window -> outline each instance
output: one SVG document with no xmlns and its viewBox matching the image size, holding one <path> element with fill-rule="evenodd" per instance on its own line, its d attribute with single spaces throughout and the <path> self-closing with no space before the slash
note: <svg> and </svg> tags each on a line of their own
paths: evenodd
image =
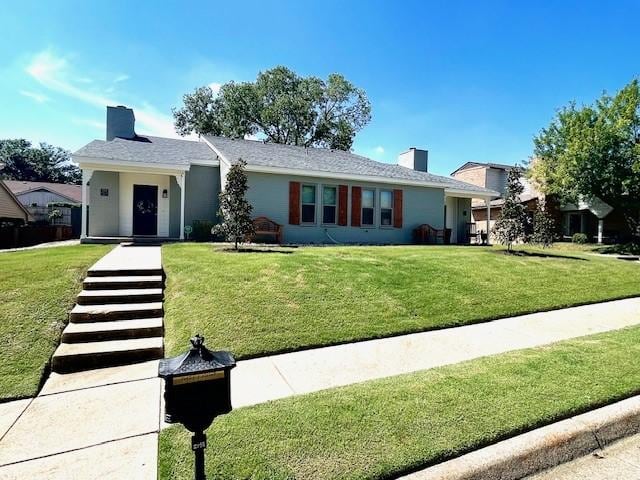
<svg viewBox="0 0 640 480">
<path fill-rule="evenodd" d="M 374 225 L 375 194 L 374 190 L 364 189 L 362 191 L 362 218 L 361 225 Z"/>
<path fill-rule="evenodd" d="M 337 196 L 337 187 L 325 186 L 323 188 L 322 206 L 323 204 L 323 215 L 322 224 L 336 224 Z"/>
<path fill-rule="evenodd" d="M 302 196 L 301 217 L 302 223 L 315 223 L 316 199 L 316 187 L 313 185 L 302 185 Z"/>
<path fill-rule="evenodd" d="M 380 222 L 381 226 L 393 226 L 393 193 L 390 191 L 380 191 Z"/>
</svg>

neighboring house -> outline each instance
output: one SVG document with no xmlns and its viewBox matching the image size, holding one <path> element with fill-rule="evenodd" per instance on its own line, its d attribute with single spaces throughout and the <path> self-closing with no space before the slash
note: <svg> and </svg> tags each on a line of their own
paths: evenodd
<svg viewBox="0 0 640 480">
<path fill-rule="evenodd" d="M 34 221 L 49 221 L 49 214 L 52 209 L 49 205 L 56 203 L 68 205 L 77 205 L 81 203 L 81 186 L 77 185 L 43 182 L 38 182 L 15 180 L 4 181 L 21 203 L 26 207 Z M 63 224 L 71 224 L 71 207 L 61 207 L 60 209 L 63 215 L 56 223 Z"/>
<path fill-rule="evenodd" d="M 217 222 L 218 194 L 224 186 L 228 169 L 241 158 L 245 161 L 249 188 L 246 196 L 253 207 L 253 217 L 265 216 L 283 226 L 284 243 L 411 243 L 414 229 L 424 223 L 438 229 L 450 228 L 452 243 L 467 243 L 467 225 L 471 220 L 471 198 L 489 199 L 498 195 L 495 191 L 451 178 L 428 173 L 427 151 L 413 148 L 400 155 L 398 164 L 381 163 L 348 152 L 274 144 L 251 140 L 237 140 L 205 135 L 198 141 L 182 140 L 136 135 L 133 111 L 125 107 L 107 107 L 107 141 L 95 140 L 72 155 L 83 171 L 83 205 L 91 204 L 90 213 L 84 207 L 82 238 L 86 241 L 101 241 L 107 238 L 142 236 L 183 239 L 185 227 L 198 220 Z M 92 185 L 88 194 L 86 186 Z"/>
<path fill-rule="evenodd" d="M 547 197 L 546 202 L 557 223 L 559 232 L 567 241 L 576 233 L 585 233 L 590 239 L 599 243 L 620 241 L 628 235 L 628 228 L 620 212 L 616 211 L 610 206 L 598 198 L 580 201 L 578 205 L 572 204 L 560 204 L 551 197 Z M 500 214 L 506 190 L 506 183 L 508 172 L 514 166 L 493 163 L 467 162 L 450 174 L 453 178 L 498 191 L 501 198 L 491 200 L 489 205 L 490 213 L 484 200 L 476 199 L 472 200 L 472 210 L 473 220 L 478 230 L 487 231 L 487 217 L 489 217 L 489 232 Z M 537 207 L 538 199 L 544 196 L 525 178 L 521 178 L 525 190 L 519 200 L 525 204 L 528 212 L 532 217 Z"/>
<path fill-rule="evenodd" d="M 19 201 L 6 184 L 6 181 L 0 180 L 0 223 L 26 224 L 30 219 L 29 213 L 23 205 Z"/>
</svg>

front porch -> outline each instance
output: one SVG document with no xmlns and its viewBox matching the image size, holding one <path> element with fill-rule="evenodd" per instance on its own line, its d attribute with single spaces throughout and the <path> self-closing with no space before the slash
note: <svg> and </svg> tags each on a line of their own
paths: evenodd
<svg viewBox="0 0 640 480">
<path fill-rule="evenodd" d="M 81 238 L 82 243 L 117 243 L 129 241 L 138 243 L 145 242 L 156 243 L 160 241 L 180 240 L 184 239 L 185 211 L 185 170 L 150 167 L 129 167 L 100 164 L 90 165 L 82 164 L 82 215 Z"/>
</svg>

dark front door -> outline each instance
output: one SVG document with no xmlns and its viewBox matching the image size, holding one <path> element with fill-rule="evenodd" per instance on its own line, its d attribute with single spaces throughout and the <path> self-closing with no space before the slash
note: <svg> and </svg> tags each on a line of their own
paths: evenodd
<svg viewBox="0 0 640 480">
<path fill-rule="evenodd" d="M 146 185 L 133 185 L 133 235 L 144 235 L 153 236 L 157 235 L 157 209 L 158 187 Z"/>
</svg>

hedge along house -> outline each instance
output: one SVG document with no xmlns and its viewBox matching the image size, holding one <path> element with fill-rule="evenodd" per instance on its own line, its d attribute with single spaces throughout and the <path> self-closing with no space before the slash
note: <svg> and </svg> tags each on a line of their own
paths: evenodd
<svg viewBox="0 0 640 480">
<path fill-rule="evenodd" d="M 245 161 L 249 188 L 246 196 L 253 207 L 253 217 L 263 216 L 283 226 L 283 243 L 412 243 L 414 229 L 425 223 L 437 229 L 451 229 L 451 243 L 466 243 L 467 223 L 471 221 L 471 198 L 494 198 L 498 192 L 450 178 L 428 173 L 428 157 L 426 151 L 413 148 L 399 156 L 398 165 L 378 162 L 349 152 L 266 143 L 261 141 L 232 139 L 205 135 L 198 141 L 182 140 L 136 135 L 133 111 L 125 107 L 107 107 L 107 141 L 95 140 L 73 154 L 83 173 L 83 241 L 104 241 L 135 237 L 170 239 L 183 239 L 185 227 L 197 220 L 217 222 L 218 194 L 224 186 L 228 169 L 241 158 Z"/>
</svg>

